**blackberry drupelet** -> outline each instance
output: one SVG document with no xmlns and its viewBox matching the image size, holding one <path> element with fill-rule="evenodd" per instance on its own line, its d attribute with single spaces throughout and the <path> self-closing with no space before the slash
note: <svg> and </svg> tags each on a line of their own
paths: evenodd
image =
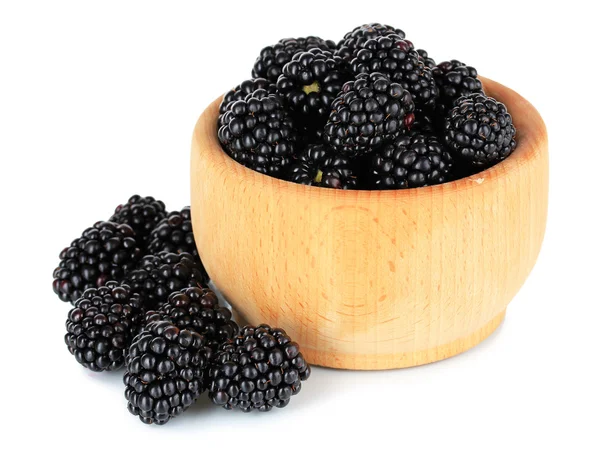
<svg viewBox="0 0 600 450">
<path fill-rule="evenodd" d="M 110 280 L 121 281 L 126 274 L 135 267 L 141 255 L 141 251 L 135 239 L 135 234 L 129 225 L 110 222 L 97 222 L 94 226 L 87 229 L 83 232 L 81 237 L 75 240 L 60 253 L 60 264 L 54 271 L 53 289 L 62 301 L 74 303 L 86 289 L 100 287 Z"/>
<path fill-rule="evenodd" d="M 234 337 L 239 331 L 238 325 L 233 321 L 231 312 L 226 308 L 219 306 L 216 294 L 211 289 L 196 287 L 190 287 L 171 294 L 166 302 L 156 311 L 149 311 L 145 318 L 146 324 L 158 320 L 168 320 L 181 329 L 190 329 L 205 337 L 207 346 L 216 351 L 222 343 Z"/>
<path fill-rule="evenodd" d="M 141 320 L 142 302 L 142 297 L 136 293 L 132 293 L 127 286 L 120 286 L 116 281 L 108 281 L 105 286 L 87 289 L 76 303 L 74 308 L 69 312 L 66 327 L 65 341 L 69 350 L 80 364 L 95 372 L 116 370 L 122 367 L 125 361 L 125 353 L 138 329 Z"/>
<path fill-rule="evenodd" d="M 492 98 L 480 93 L 475 93 L 457 98 L 455 107 L 450 110 L 445 120 L 444 138 L 449 150 L 465 162 L 473 166 L 484 168 L 493 165 L 509 156 L 516 147 L 515 136 L 516 132 L 512 119 L 504 104 Z"/>
<path fill-rule="evenodd" d="M 146 197 L 142 197 L 138 195 L 134 195 L 124 204 L 118 206 L 109 221 L 129 225 L 133 230 L 140 247 L 145 248 L 151 232 L 160 220 L 167 216 L 164 203 L 150 196 Z"/>
<path fill-rule="evenodd" d="M 448 180 L 453 164 L 452 157 L 435 136 L 416 133 L 411 133 L 410 135 L 398 137 L 394 142 L 386 145 L 376 152 L 372 159 L 369 176 L 372 186 L 377 189 L 399 189 L 419 187 L 444 183 Z"/>
<path fill-rule="evenodd" d="M 336 154 L 332 149 L 321 143 L 308 146 L 291 166 L 289 180 L 296 183 L 307 185 L 338 189 L 354 189 L 357 185 L 357 177 L 353 170 L 353 163 L 347 158 Z"/>
<path fill-rule="evenodd" d="M 253 78 L 255 79 L 246 80 L 226 93 L 219 107 L 219 113 L 218 126 L 222 126 L 222 116 L 230 109 L 231 105 L 237 101 L 246 99 L 245 98 L 249 95 L 260 89 L 265 90 L 270 94 L 277 94 L 276 85 L 262 78 Z"/>
<path fill-rule="evenodd" d="M 211 364 L 209 372 L 210 383 L 209 396 L 214 403 L 230 410 L 236 408 L 246 412 L 257 410 L 265 412 L 275 407 L 285 407 L 290 401 L 291 396 L 295 395 L 301 390 L 301 382 L 309 378 L 311 370 L 299 350 L 299 346 L 281 329 L 273 329 L 266 325 L 261 325 L 255 328 L 247 326 L 243 328 L 235 339 L 224 344 Z"/>
<path fill-rule="evenodd" d="M 304 38 L 291 38 L 281 39 L 277 44 L 263 48 L 255 63 L 251 74 L 255 78 L 264 78 L 274 83 L 277 81 L 282 72 L 283 67 L 289 62 L 296 53 L 306 51 L 314 48 L 318 48 L 323 50 L 334 51 L 336 47 L 334 41 L 324 40 L 318 37 L 311 36 Z"/>
<path fill-rule="evenodd" d="M 454 102 L 461 96 L 473 93 L 483 93 L 483 88 L 481 82 L 477 78 L 477 70 L 474 68 L 456 60 L 441 62 L 436 67 L 432 69 L 432 73 L 440 92 L 440 101 L 442 108 L 442 113 L 445 113 L 454 106 Z"/>
<path fill-rule="evenodd" d="M 356 54 L 368 40 L 381 36 L 395 35 L 402 39 L 405 39 L 405 33 L 401 30 L 388 25 L 384 25 L 377 23 L 371 23 L 357 27 L 352 31 L 347 33 L 342 40 L 338 43 L 336 55 L 342 58 L 346 63 L 350 63 L 356 56 Z"/>
<path fill-rule="evenodd" d="M 348 81 L 348 77 L 342 69 L 340 57 L 334 57 L 332 53 L 318 48 L 314 48 L 305 52 L 296 53 L 291 60 L 283 68 L 282 74 L 277 81 L 277 89 L 284 99 L 289 108 L 296 113 L 312 118 L 326 118 L 329 112 L 331 104 L 340 91 L 344 83 Z"/>
<path fill-rule="evenodd" d="M 291 117 L 285 109 L 279 95 L 269 94 L 266 90 L 260 89 L 255 91 L 244 100 L 240 100 L 233 103 L 230 108 L 222 117 L 222 124 L 218 131 L 219 140 L 228 153 L 239 163 L 256 171 L 277 177 L 283 176 L 290 162 L 295 150 L 297 135 L 297 130 Z"/>
<path fill-rule="evenodd" d="M 342 155 L 353 158 L 367 153 L 392 140 L 409 128 L 414 120 L 414 105 L 411 95 L 400 84 L 391 82 L 387 75 L 379 73 L 359 74 L 354 81 L 347 82 L 332 104 L 332 110 L 324 129 L 324 141 Z"/>
<path fill-rule="evenodd" d="M 188 206 L 179 211 L 170 212 L 156 227 L 151 233 L 150 240 L 148 247 L 149 252 L 156 255 L 162 252 L 175 253 L 190 253 L 195 259 L 199 260 L 198 254 L 192 228 L 191 215 L 190 207 Z"/>
<path fill-rule="evenodd" d="M 197 400 L 205 389 L 204 372 L 207 368 L 210 352 L 204 345 L 204 338 L 191 330 L 181 330 L 168 321 L 158 321 L 147 325 L 144 330 L 134 338 L 126 359 L 126 371 L 124 376 L 125 396 L 128 402 L 128 409 L 133 415 L 137 415 L 143 423 L 163 425 L 172 418 L 178 416 Z"/>
<path fill-rule="evenodd" d="M 417 107 L 432 108 L 439 94 L 438 88 L 433 78 L 431 69 L 426 66 L 417 52 L 412 47 L 411 43 L 393 35 L 388 35 L 368 40 L 356 54 L 355 58 L 350 62 L 350 70 L 355 74 L 380 72 L 388 75 L 392 81 L 401 84 L 403 88 L 410 92 Z"/>
<path fill-rule="evenodd" d="M 132 292 L 140 293 L 144 298 L 148 308 L 155 308 L 166 302 L 170 294 L 187 287 L 198 286 L 206 286 L 208 282 L 208 276 L 202 266 L 191 254 L 184 253 L 177 254 L 165 252 L 161 252 L 156 255 L 147 255 L 142 258 L 137 269 L 130 272 L 125 278 L 124 283 L 130 286 Z"/>
<path fill-rule="evenodd" d="M 436 64 L 435 60 L 428 55 L 427 51 L 426 51 L 422 49 L 417 49 L 416 51 L 418 54 L 420 59 L 424 64 L 427 68 L 432 69 L 436 66 Z"/>
</svg>

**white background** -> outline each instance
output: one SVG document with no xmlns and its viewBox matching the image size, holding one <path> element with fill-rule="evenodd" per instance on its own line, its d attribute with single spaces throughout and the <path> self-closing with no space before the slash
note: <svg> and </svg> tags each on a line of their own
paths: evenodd
<svg viewBox="0 0 600 450">
<path fill-rule="evenodd" d="M 445 2 L 434 5 L 419 1 L 361 2 L 246 2 L 238 6 L 230 2 L 104 2 L 0 2 L 0 88 L 1 278 L 0 405 L 2 446 L 14 439 L 12 448 L 53 443 L 63 448 L 209 448 L 220 443 L 230 449 L 245 443 L 254 449 L 319 448 L 327 443 L 340 448 L 384 444 L 390 448 L 598 448 L 599 395 L 598 346 L 600 224 L 598 220 L 600 160 L 597 26 L 588 2 L 569 1 L 556 8 L 549 2 Z M 550 206 L 546 238 L 537 265 L 508 310 L 505 323 L 479 347 L 449 360 L 417 368 L 369 373 L 317 369 L 288 408 L 267 414 L 246 414 L 216 409 L 204 399 L 164 427 L 148 427 L 127 412 L 120 373 L 93 374 L 78 366 L 63 344 L 64 322 L 69 306 L 58 301 L 50 286 L 59 251 L 94 221 L 108 218 L 114 207 L 134 193 L 162 198 L 172 210 L 189 204 L 189 149 L 193 125 L 205 106 L 221 93 L 248 77 L 259 50 L 283 37 L 316 35 L 336 41 L 355 26 L 374 20 L 401 27 L 418 48 L 425 48 L 437 62 L 455 57 L 477 67 L 479 72 L 518 91 L 538 108 L 549 128 L 551 158 Z"/>
</svg>

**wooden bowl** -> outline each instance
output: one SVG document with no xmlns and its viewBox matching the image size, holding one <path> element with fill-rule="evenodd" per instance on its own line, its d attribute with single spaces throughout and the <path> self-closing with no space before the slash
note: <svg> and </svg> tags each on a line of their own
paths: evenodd
<svg viewBox="0 0 600 450">
<path fill-rule="evenodd" d="M 191 163 L 191 200 L 194 234 L 201 257 L 214 283 L 245 319 L 254 324 L 264 323 L 283 328 L 299 343 L 307 360 L 315 365 L 351 369 L 386 369 L 420 365 L 457 355 L 484 340 L 504 319 L 506 308 L 524 282 L 536 260 L 543 239 L 547 212 L 548 180 L 547 136 L 545 126 L 536 109 L 517 93 L 491 80 L 482 79 L 487 93 L 506 104 L 518 131 L 516 152 L 501 163 L 481 173 L 446 184 L 422 188 L 388 191 L 342 191 L 304 186 L 272 178 L 243 167 L 223 152 L 215 134 L 220 98 L 214 101 L 199 118 L 193 136 Z"/>
</svg>

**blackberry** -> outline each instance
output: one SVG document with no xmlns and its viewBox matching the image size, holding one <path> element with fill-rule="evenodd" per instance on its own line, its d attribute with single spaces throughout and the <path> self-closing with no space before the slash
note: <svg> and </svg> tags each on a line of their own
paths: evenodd
<svg viewBox="0 0 600 450">
<path fill-rule="evenodd" d="M 125 361 L 125 353 L 138 329 L 141 317 L 142 299 L 139 295 L 131 292 L 127 286 L 120 286 L 116 281 L 108 281 L 105 286 L 87 289 L 76 303 L 74 308 L 69 312 L 66 327 L 65 341 L 69 350 L 80 364 L 95 372 L 116 370 L 122 367 Z"/>
<path fill-rule="evenodd" d="M 205 389 L 204 373 L 210 357 L 210 351 L 204 345 L 204 338 L 191 330 L 181 330 L 171 323 L 164 321 L 149 323 L 134 339 L 126 359 L 126 371 L 123 379 L 125 386 L 125 396 L 128 402 L 128 410 L 134 415 L 138 416 L 143 423 L 163 425 L 172 418 L 178 416 L 197 400 Z"/>
<path fill-rule="evenodd" d="M 440 63 L 431 70 L 435 81 L 438 86 L 440 94 L 440 102 L 443 108 L 443 114 L 454 106 L 454 102 L 461 96 L 473 93 L 483 93 L 482 83 L 478 80 L 476 69 L 457 60 L 453 60 Z"/>
<path fill-rule="evenodd" d="M 237 101 L 246 99 L 245 98 L 249 95 L 260 89 L 265 90 L 270 94 L 277 94 L 276 85 L 262 78 L 254 78 L 243 82 L 226 93 L 221 102 L 219 108 L 219 113 L 218 126 L 222 126 L 222 116 L 230 109 L 231 105 Z"/>
<path fill-rule="evenodd" d="M 291 110 L 302 115 L 322 118 L 328 115 L 331 104 L 348 78 L 341 68 L 341 59 L 333 56 L 331 52 L 322 50 L 318 48 L 314 48 L 305 52 L 296 53 L 291 60 L 283 68 L 282 74 L 277 81 L 277 88 Z"/>
<path fill-rule="evenodd" d="M 338 43 L 336 55 L 342 58 L 346 63 L 350 63 L 356 56 L 356 54 L 368 40 L 381 36 L 395 35 L 402 39 L 405 39 L 405 33 L 401 30 L 388 25 L 384 25 L 377 23 L 371 23 L 357 27 L 352 31 L 347 33 L 342 40 Z"/>
<path fill-rule="evenodd" d="M 190 287 L 177 292 L 172 292 L 166 303 L 161 306 L 159 310 L 147 312 L 145 320 L 147 324 L 157 320 L 168 320 L 181 329 L 190 329 L 204 336 L 206 340 L 205 345 L 216 351 L 223 342 L 234 337 L 239 331 L 238 325 L 233 321 L 231 312 L 226 308 L 219 306 L 216 294 L 211 289 L 196 287 Z"/>
<path fill-rule="evenodd" d="M 426 68 L 433 69 L 436 65 L 436 63 L 434 59 L 429 57 L 428 52 L 422 49 L 417 49 L 416 51 L 418 54 L 420 59 L 424 64 Z"/>
<path fill-rule="evenodd" d="M 282 72 L 283 67 L 289 62 L 296 53 L 306 51 L 315 48 L 332 51 L 337 47 L 333 41 L 324 40 L 318 37 L 310 36 L 305 38 L 291 38 L 281 39 L 277 44 L 263 48 L 255 63 L 251 74 L 255 78 L 264 78 L 274 83 L 277 81 Z"/>
<path fill-rule="evenodd" d="M 414 105 L 411 95 L 400 84 L 391 82 L 387 75 L 379 73 L 359 74 L 354 81 L 347 82 L 332 104 L 332 110 L 324 130 L 324 141 L 344 156 L 354 157 L 367 153 L 387 142 L 392 140 L 411 126 L 414 119 Z"/>
<path fill-rule="evenodd" d="M 222 124 L 218 131 L 219 140 L 228 153 L 237 161 L 245 166 L 262 173 L 274 176 L 282 176 L 290 162 L 295 150 L 297 131 L 293 121 L 285 109 L 279 96 L 269 93 L 263 89 L 258 89 L 244 100 L 240 100 L 233 103 L 230 108 L 222 117 Z"/>
<path fill-rule="evenodd" d="M 403 88 L 410 92 L 417 107 L 432 107 L 435 103 L 439 93 L 431 71 L 425 64 L 417 52 L 412 48 L 412 44 L 394 35 L 390 35 L 368 40 L 356 54 L 355 58 L 350 62 L 350 70 L 355 74 L 380 72 L 388 75 L 392 81 L 401 84 Z"/>
<path fill-rule="evenodd" d="M 378 189 L 399 189 L 419 187 L 444 183 L 449 180 L 449 176 L 453 165 L 452 157 L 435 136 L 416 133 L 410 135 L 398 137 L 394 142 L 384 146 L 373 156 L 370 172 L 370 180 L 373 186 Z"/>
<path fill-rule="evenodd" d="M 265 412 L 275 407 L 284 408 L 290 401 L 291 396 L 295 395 L 301 390 L 301 382 L 309 378 L 311 370 L 299 350 L 299 346 L 281 329 L 273 329 L 267 325 L 261 325 L 255 328 L 247 326 L 243 328 L 235 339 L 224 344 L 211 364 L 209 371 L 210 384 L 209 389 L 209 396 L 214 403 L 230 410 L 236 408 L 248 413 L 254 409 Z"/>
<path fill-rule="evenodd" d="M 131 271 L 125 278 L 124 283 L 130 286 L 132 291 L 139 293 L 144 297 L 148 307 L 153 308 L 159 306 L 167 301 L 169 295 L 184 288 L 194 286 L 204 286 L 208 284 L 208 277 L 202 266 L 195 260 L 191 254 L 185 253 L 178 254 L 162 252 L 156 255 L 148 255 L 143 257 L 136 270 Z"/>
<path fill-rule="evenodd" d="M 492 98 L 480 93 L 475 93 L 457 98 L 455 107 L 450 110 L 445 121 L 444 137 L 446 144 L 455 155 L 470 165 L 483 168 L 493 165 L 509 156 L 516 147 L 515 137 L 516 133 L 511 117 L 504 104 Z"/>
<path fill-rule="evenodd" d="M 188 206 L 179 211 L 170 212 L 155 228 L 151 233 L 150 240 L 148 247 L 149 252 L 156 255 L 162 252 L 175 253 L 190 253 L 195 259 L 199 260 L 198 254 L 192 228 L 191 215 L 190 207 Z"/>
<path fill-rule="evenodd" d="M 134 195 L 124 204 L 118 206 L 109 221 L 129 225 L 133 230 L 140 247 L 145 248 L 151 232 L 158 222 L 167 216 L 164 203 L 151 197 L 142 197 L 138 195 Z"/>
<path fill-rule="evenodd" d="M 100 287 L 110 280 L 121 281 L 126 274 L 135 267 L 141 255 L 141 251 L 135 239 L 135 235 L 131 227 L 127 225 L 108 222 L 97 222 L 94 226 L 85 230 L 80 238 L 73 241 L 70 246 L 64 249 L 59 255 L 60 261 L 59 265 L 54 271 L 53 289 L 62 301 L 74 303 L 86 289 Z"/>
<path fill-rule="evenodd" d="M 308 146 L 291 166 L 290 175 L 289 180 L 293 182 L 308 185 L 338 189 L 352 189 L 356 187 L 357 183 L 357 178 L 353 171 L 351 161 L 347 158 L 338 155 L 330 148 L 323 144 L 315 144 Z"/>
</svg>

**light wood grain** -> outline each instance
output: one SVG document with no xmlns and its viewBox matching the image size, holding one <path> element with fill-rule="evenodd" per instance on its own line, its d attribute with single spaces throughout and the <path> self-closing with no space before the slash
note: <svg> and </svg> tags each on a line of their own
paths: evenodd
<svg viewBox="0 0 600 450">
<path fill-rule="evenodd" d="M 266 323 L 283 328 L 299 343 L 306 358 L 313 364 L 346 369 L 389 369 L 424 364 L 453 356 L 470 348 L 485 339 L 502 321 L 508 304 L 521 287 L 535 263 L 543 238 L 547 214 L 548 172 L 547 134 L 543 121 L 534 107 L 517 93 L 491 80 L 482 79 L 487 93 L 506 104 L 518 131 L 518 148 L 506 161 L 476 175 L 443 185 L 399 191 L 341 191 L 297 185 L 259 174 L 236 163 L 221 150 L 216 135 L 219 98 L 200 117 L 193 135 L 191 166 L 192 218 L 196 242 L 207 270 L 217 287 L 250 323 Z"/>
</svg>

